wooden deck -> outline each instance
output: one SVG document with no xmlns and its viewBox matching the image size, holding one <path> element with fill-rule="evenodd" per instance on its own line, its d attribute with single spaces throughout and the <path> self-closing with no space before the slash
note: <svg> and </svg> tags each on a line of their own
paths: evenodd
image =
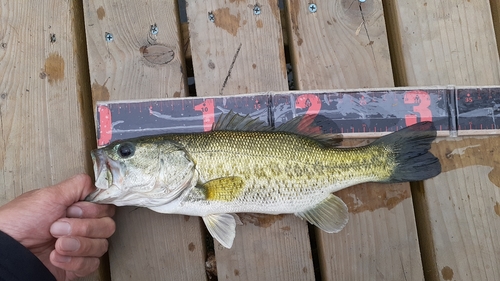
<svg viewBox="0 0 500 281">
<path fill-rule="evenodd" d="M 138 0 L 28 1 L 0 0 L 0 205 L 26 191 L 58 182 L 76 173 L 92 171 L 89 152 L 96 144 L 93 116 L 96 101 L 154 98 L 183 97 L 195 92 L 188 84 L 188 77 L 195 77 L 197 96 L 233 95 L 256 92 L 289 90 L 286 62 L 293 68 L 295 90 L 445 85 L 500 85 L 499 39 L 500 35 L 500 3 L 495 0 L 420 1 L 368 0 L 363 3 L 351 0 L 286 0 L 281 9 L 277 1 L 211 0 L 187 0 L 188 23 L 181 23 L 177 0 Z M 444 173 L 426 182 L 386 185 L 368 184 L 351 187 L 338 193 L 350 206 L 350 222 L 340 234 L 327 234 L 290 215 L 281 216 L 243 215 L 232 250 L 208 240 L 199 218 L 158 214 L 145 209 L 120 208 L 116 214 L 117 232 L 111 239 L 108 264 L 104 262 L 101 271 L 85 280 L 205 280 L 217 276 L 219 280 L 500 280 L 500 136 L 441 138 L 434 143 L 432 150 L 441 160 Z M 208 257 L 216 262 L 217 270 L 205 271 Z"/>
</svg>

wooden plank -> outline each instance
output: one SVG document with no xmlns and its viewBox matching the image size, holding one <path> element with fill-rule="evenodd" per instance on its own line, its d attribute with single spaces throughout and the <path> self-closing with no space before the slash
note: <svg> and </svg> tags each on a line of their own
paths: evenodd
<svg viewBox="0 0 500 281">
<path fill-rule="evenodd" d="M 268 1 L 258 2 L 260 13 L 254 14 L 254 2 L 236 1 L 224 2 L 214 0 L 210 1 L 189 1 L 187 8 L 192 56 L 197 92 L 198 96 L 215 95 L 224 95 L 275 90 L 288 90 L 287 77 L 278 6 L 276 1 Z M 215 254 L 217 262 L 217 272 L 220 279 L 231 280 L 314 280 L 313 266 L 306 223 L 293 216 L 267 216 L 252 214 L 240 216 L 244 225 L 236 227 L 236 236 L 232 249 L 225 249 L 215 241 Z M 209 18 L 209 12 L 213 17 L 213 23 Z"/>
<path fill-rule="evenodd" d="M 413 189 L 426 280 L 498 280 L 500 265 L 498 223 L 499 182 L 497 176 L 499 164 L 497 160 L 498 137 L 480 138 L 466 137 L 437 142 L 433 149 L 443 163 L 443 173 L 435 178 L 425 181 L 423 185 Z M 500 80 L 500 66 L 490 10 L 489 0 L 450 2 L 437 1 L 415 2 L 387 1 L 386 5 L 390 18 L 395 21 L 391 24 L 395 53 L 394 60 L 397 71 L 400 75 L 397 85 L 432 85 L 436 84 L 477 85 L 499 84 Z"/>
<path fill-rule="evenodd" d="M 499 1 L 495 0 L 490 0 L 491 9 L 492 13 L 492 16 L 496 38 L 497 48 L 500 55 L 500 5 Z"/>
<path fill-rule="evenodd" d="M 24 192 L 47 185 L 54 184 L 76 173 L 88 171 L 90 159 L 87 154 L 93 141 L 93 129 L 89 129 L 82 119 L 83 115 L 92 116 L 90 109 L 81 108 L 85 97 L 85 89 L 80 72 L 84 67 L 78 59 L 79 51 L 73 23 L 74 12 L 72 3 L 65 3 L 58 5 L 48 2 L 32 2 L 3 1 L 0 32 L 0 103 L 1 149 L 0 166 L 2 170 L 2 181 L 0 196 L 3 200 L 10 200 Z M 50 43 L 51 33 L 55 36 L 55 42 Z M 73 157 L 65 157 L 69 152 Z"/>
<path fill-rule="evenodd" d="M 186 22 L 181 24 L 181 30 L 185 55 L 186 59 L 191 59 L 191 52 L 190 39 L 188 23 Z M 286 31 L 286 21 L 284 20 L 285 16 L 283 10 L 280 10 L 280 14 L 282 26 L 283 43 L 286 47 L 288 44 L 288 39 Z"/>
<path fill-rule="evenodd" d="M 289 16 L 291 54 L 296 88 L 301 90 L 327 88 L 393 87 L 393 78 L 383 12 L 381 1 L 367 1 L 361 4 L 357 1 L 315 1 L 317 11 L 311 13 L 308 1 L 288 0 L 287 5 Z M 348 205 L 351 219 L 343 231 L 337 234 L 328 234 L 316 228 L 321 276 L 326 280 L 423 280 L 423 275 L 409 183 L 388 185 L 376 184 L 364 184 L 348 188 L 337 193 Z"/>
<path fill-rule="evenodd" d="M 292 63 L 299 68 L 294 68 L 294 81 L 297 89 L 312 89 L 331 88 L 335 89 L 346 88 L 359 88 L 390 87 L 394 85 L 392 76 L 387 39 L 381 1 L 368 1 L 361 5 L 362 13 L 358 1 L 314 1 L 318 10 L 312 14 L 309 10 L 309 1 L 289 0 L 287 2 L 291 44 L 290 43 Z"/>
<path fill-rule="evenodd" d="M 465 280 L 469 279 L 486 280 L 497 280 L 500 275 L 500 225 L 499 221 L 500 211 L 500 155 L 499 151 L 500 143 L 500 137 L 464 137 L 444 139 L 433 145 L 432 152 L 439 156 L 442 166 L 442 174 L 434 179 L 427 180 L 424 184 L 414 189 L 418 207 L 420 207 L 420 215 L 426 218 L 419 226 L 428 234 L 427 239 L 422 239 L 423 246 L 431 251 L 423 252 L 425 258 L 433 257 L 432 264 L 426 265 L 428 272 L 426 276 L 428 280 Z"/>
<path fill-rule="evenodd" d="M 156 98 L 185 96 L 187 87 L 184 71 L 184 59 L 179 37 L 180 31 L 177 9 L 177 1 L 125 1 L 87 0 L 84 4 L 86 31 L 93 101 Z M 116 235 L 111 238 L 109 251 L 112 280 L 202 280 L 206 278 L 204 270 L 204 237 L 199 220 L 195 218 L 187 220 L 180 216 L 158 215 L 146 209 L 129 210 L 125 208 L 119 208 L 116 215 L 117 225 Z M 154 25 L 158 29 L 156 34 L 150 30 Z"/>
<path fill-rule="evenodd" d="M 92 109 L 85 105 L 90 104 L 87 65 L 84 39 L 78 35 L 84 33 L 81 6 L 77 1 L 22 1 L 1 1 L 0 32 L 0 96 L 0 206 L 24 192 L 59 182 L 77 173 L 92 173 L 89 150 L 95 146 L 95 134 L 92 128 Z M 106 278 L 96 273 L 86 279 Z"/>
<path fill-rule="evenodd" d="M 261 11 L 259 15 L 253 15 L 254 4 L 248 4 L 244 1 L 231 1 L 226 5 L 202 1 L 190 1 L 187 6 L 192 57 L 198 96 L 206 96 L 229 95 L 277 90 L 288 90 L 285 61 L 281 30 L 279 9 L 275 0 L 257 4 Z M 214 16 L 214 23 L 209 21 L 209 12 Z"/>
<path fill-rule="evenodd" d="M 204 258 L 205 248 L 204 241 L 200 241 L 200 223 L 198 218 L 194 217 L 175 215 L 167 215 L 145 210 L 131 207 L 119 208 L 116 218 L 117 225 L 123 225 L 131 227 L 125 231 L 117 231 L 110 243 L 110 259 L 112 280 L 206 280 L 204 269 Z M 137 279 L 140 274 L 148 276 Z M 148 227 L 141 231 L 138 227 Z M 158 236 L 151 238 L 152 234 Z M 138 243 L 131 246 L 130 243 Z"/>
<path fill-rule="evenodd" d="M 396 66 L 395 72 L 403 73 L 407 80 L 398 81 L 399 86 L 419 86 L 452 84 L 457 85 L 494 85 L 499 83 L 499 73 L 498 54 L 489 3 L 487 0 L 473 1 L 462 0 L 453 2 L 433 1 L 427 1 L 423 3 L 406 3 L 391 0 L 386 2 L 394 14 L 392 27 L 394 34 L 395 51 L 393 52 Z"/>
</svg>

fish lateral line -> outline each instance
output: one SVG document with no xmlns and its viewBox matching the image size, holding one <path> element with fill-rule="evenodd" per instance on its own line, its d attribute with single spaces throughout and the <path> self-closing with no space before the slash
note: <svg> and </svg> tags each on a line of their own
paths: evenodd
<svg viewBox="0 0 500 281">
<path fill-rule="evenodd" d="M 118 141 L 93 153 L 94 170 L 100 187 L 88 197 L 91 202 L 147 207 L 157 212 L 201 216 L 210 234 L 225 247 L 231 248 L 236 234 L 236 224 L 235 213 L 252 212 L 267 214 L 294 214 L 328 233 L 337 233 L 343 229 L 349 218 L 346 204 L 331 192 L 362 182 L 382 182 L 386 183 L 425 180 L 440 173 L 441 167 L 438 159 L 429 150 L 436 136 L 436 131 L 432 122 L 421 122 L 382 137 L 365 146 L 345 148 L 337 147 L 338 139 L 334 135 L 320 133 L 313 117 L 303 116 L 297 117 L 275 128 L 271 128 L 262 121 L 230 112 L 221 116 L 213 126 L 213 131 L 200 133 L 169 134 Z M 168 199 L 162 204 L 158 204 L 163 197 Z M 120 198 L 120 202 L 113 202 L 114 198 Z M 111 158 L 115 164 L 109 166 Z M 116 188 L 116 183 L 120 183 L 120 188 Z"/>
</svg>

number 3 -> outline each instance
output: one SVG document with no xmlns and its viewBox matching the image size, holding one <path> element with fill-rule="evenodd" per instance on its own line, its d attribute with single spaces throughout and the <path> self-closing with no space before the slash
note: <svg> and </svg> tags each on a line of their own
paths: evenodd
<svg viewBox="0 0 500 281">
<path fill-rule="evenodd" d="M 432 121 L 432 111 L 428 108 L 431 104 L 431 100 L 430 96 L 427 92 L 418 90 L 416 91 L 410 91 L 405 93 L 404 100 L 404 104 L 417 104 L 413 108 L 414 112 L 419 114 L 421 122 L 426 121 Z M 405 119 L 406 127 L 417 123 L 417 115 L 413 114 L 406 114 Z"/>
</svg>

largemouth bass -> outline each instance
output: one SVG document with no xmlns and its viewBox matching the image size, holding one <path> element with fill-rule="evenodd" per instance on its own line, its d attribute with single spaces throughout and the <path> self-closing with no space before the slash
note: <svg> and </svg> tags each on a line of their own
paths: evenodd
<svg viewBox="0 0 500 281">
<path fill-rule="evenodd" d="M 221 116 L 211 132 L 184 134 L 169 134 L 137 138 L 114 142 L 106 147 L 92 151 L 97 190 L 87 197 L 87 201 L 119 205 L 146 207 L 161 213 L 201 216 L 211 235 L 227 248 L 231 248 L 235 235 L 236 213 L 246 212 L 272 214 L 292 213 L 329 233 L 339 232 L 348 222 L 348 210 L 346 204 L 332 193 L 352 185 L 367 182 L 399 182 L 424 180 L 438 175 L 441 170 L 440 161 L 429 152 L 431 142 L 436 138 L 436 131 L 431 122 L 419 123 L 383 137 L 366 146 L 347 148 L 336 147 L 338 142 L 333 135 L 320 133 L 311 125 L 313 117 L 298 117 L 276 128 L 268 127 L 260 120 L 231 113 Z"/>
</svg>

